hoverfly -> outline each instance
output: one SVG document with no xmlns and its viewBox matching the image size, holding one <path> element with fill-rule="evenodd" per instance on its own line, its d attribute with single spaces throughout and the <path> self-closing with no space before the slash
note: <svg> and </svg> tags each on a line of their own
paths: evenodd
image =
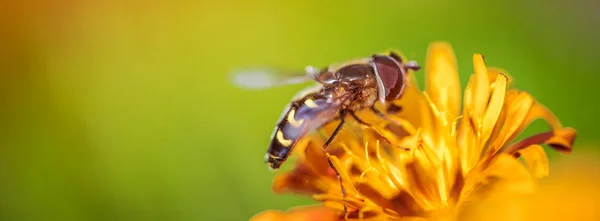
<svg viewBox="0 0 600 221">
<path fill-rule="evenodd" d="M 339 64 L 333 64 L 321 69 L 308 65 L 303 72 L 268 70 L 234 72 L 234 81 L 239 86 L 247 88 L 263 88 L 287 84 L 300 83 L 312 80 L 317 82 L 315 87 L 308 88 L 297 94 L 285 108 L 271 136 L 271 142 L 265 156 L 265 161 L 271 170 L 278 170 L 289 156 L 297 142 L 308 133 L 318 129 L 335 120 L 341 120 L 333 132 L 320 149 L 324 152 L 340 131 L 345 122 L 345 118 L 349 114 L 359 123 L 370 127 L 370 125 L 356 116 L 355 112 L 364 109 L 369 108 L 378 115 L 385 118 L 385 115 L 376 109 L 375 105 L 378 101 L 385 105 L 400 98 L 408 84 L 408 70 L 417 71 L 421 69 L 415 60 L 404 63 L 400 56 L 393 52 L 383 54 L 375 54 L 370 57 L 357 59 Z M 336 174 L 344 197 L 347 196 L 339 173 L 327 156 L 327 161 Z M 347 212 L 346 203 L 343 212 Z"/>
<path fill-rule="evenodd" d="M 377 101 L 385 104 L 400 98 L 407 84 L 407 75 L 409 70 L 418 71 L 421 67 L 414 61 L 404 62 L 400 56 L 393 52 L 383 54 L 375 54 L 370 57 L 357 59 L 319 69 L 312 66 L 307 66 L 304 72 L 289 72 L 278 70 L 238 71 L 234 72 L 234 81 L 238 86 L 248 88 L 262 88 L 288 84 L 300 83 L 312 80 L 316 81 L 317 85 L 302 91 L 293 98 L 291 103 L 287 105 L 271 135 L 271 141 L 265 156 L 265 161 L 271 170 L 277 170 L 286 160 L 299 140 L 308 133 L 321 127 L 335 120 L 340 120 L 340 122 L 322 147 L 323 152 L 332 141 L 333 141 L 345 122 L 345 118 L 348 114 L 361 124 L 371 126 L 356 116 L 355 112 L 367 108 L 372 110 L 378 115 L 384 118 L 384 115 L 374 107 Z"/>
</svg>

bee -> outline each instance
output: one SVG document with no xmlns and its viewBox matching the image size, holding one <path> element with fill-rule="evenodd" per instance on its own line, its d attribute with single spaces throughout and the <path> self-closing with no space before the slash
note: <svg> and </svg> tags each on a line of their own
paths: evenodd
<svg viewBox="0 0 600 221">
<path fill-rule="evenodd" d="M 321 147 L 324 152 L 335 138 L 344 124 L 346 116 L 351 115 L 358 123 L 371 126 L 357 117 L 355 112 L 368 108 L 372 110 L 381 117 L 385 116 L 373 106 L 378 102 L 385 104 L 400 98 L 408 84 L 408 70 L 416 71 L 420 70 L 420 66 L 414 61 L 405 62 L 395 51 L 383 54 L 375 54 L 369 57 L 356 59 L 319 69 L 312 66 L 307 66 L 304 71 L 287 71 L 266 69 L 254 71 L 234 71 L 234 83 L 241 87 L 248 88 L 262 88 L 313 81 L 317 83 L 315 87 L 311 87 L 298 93 L 285 108 L 271 135 L 271 141 L 264 159 L 270 170 L 278 170 L 286 160 L 299 140 L 308 133 L 318 129 L 333 121 L 341 120 L 331 135 Z M 327 160 L 331 166 L 331 161 Z"/>
</svg>

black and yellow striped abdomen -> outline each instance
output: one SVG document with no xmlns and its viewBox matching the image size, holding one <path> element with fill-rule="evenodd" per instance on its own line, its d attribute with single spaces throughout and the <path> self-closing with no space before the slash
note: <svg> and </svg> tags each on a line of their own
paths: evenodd
<svg viewBox="0 0 600 221">
<path fill-rule="evenodd" d="M 294 101 L 286 108 L 271 137 L 271 142 L 264 160 L 269 164 L 269 168 L 274 170 L 279 168 L 284 161 L 288 158 L 294 147 L 301 138 L 308 133 L 320 127 L 336 118 L 340 111 L 340 107 L 339 103 L 331 101 L 324 96 L 318 93 L 313 93 L 305 96 L 298 100 Z"/>
</svg>

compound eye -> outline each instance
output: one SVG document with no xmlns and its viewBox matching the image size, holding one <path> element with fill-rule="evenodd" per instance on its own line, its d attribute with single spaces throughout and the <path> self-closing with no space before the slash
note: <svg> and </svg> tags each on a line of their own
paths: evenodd
<svg viewBox="0 0 600 221">
<path fill-rule="evenodd" d="M 386 101 L 391 101 L 399 98 L 402 93 L 404 86 L 404 73 L 400 66 L 392 57 L 388 56 L 379 55 L 375 55 L 373 58 L 376 70 L 376 73 L 381 80 L 382 85 L 379 86 L 383 88 L 384 95 Z"/>
</svg>

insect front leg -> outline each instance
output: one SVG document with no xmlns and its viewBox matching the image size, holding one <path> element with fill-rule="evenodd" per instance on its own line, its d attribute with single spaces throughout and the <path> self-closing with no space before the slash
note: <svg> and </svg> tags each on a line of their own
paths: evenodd
<svg viewBox="0 0 600 221">
<path fill-rule="evenodd" d="M 387 143 L 400 148 L 405 149 L 407 149 L 394 144 L 389 140 L 389 139 L 382 135 L 378 133 L 374 126 L 371 124 L 367 123 L 359 118 L 358 117 L 354 112 L 351 112 L 351 114 L 356 121 L 376 131 L 380 138 L 381 138 Z M 370 109 L 378 116 L 389 122 L 391 122 L 391 120 L 383 113 L 377 109 L 373 106 L 371 106 Z"/>
<path fill-rule="evenodd" d="M 377 132 L 377 131 L 373 125 L 366 122 L 360 119 L 355 113 L 356 112 L 350 112 L 351 116 L 359 123 L 363 125 L 372 129 Z M 376 133 L 380 136 L 379 137 L 384 139 L 387 143 L 392 144 L 386 137 L 379 135 L 379 133 Z"/>
<path fill-rule="evenodd" d="M 370 109 L 378 116 L 386 120 L 389 120 L 384 113 L 383 113 L 376 108 L 374 107 L 376 106 L 371 106 Z"/>
<path fill-rule="evenodd" d="M 335 172 L 341 188 L 343 198 L 345 199 L 346 195 L 346 193 L 345 189 L 343 185 L 342 179 L 340 174 L 333 164 L 330 158 L 330 156 L 327 152 L 327 148 L 335 138 L 343 126 L 345 122 L 345 119 L 346 111 L 342 110 L 340 112 L 340 122 L 332 134 L 327 141 L 323 144 L 322 149 L 322 150 L 326 157 L 329 165 L 334 171 Z M 344 213 L 348 214 L 347 213 L 347 207 L 345 203 L 343 203 L 344 209 Z"/>
</svg>

